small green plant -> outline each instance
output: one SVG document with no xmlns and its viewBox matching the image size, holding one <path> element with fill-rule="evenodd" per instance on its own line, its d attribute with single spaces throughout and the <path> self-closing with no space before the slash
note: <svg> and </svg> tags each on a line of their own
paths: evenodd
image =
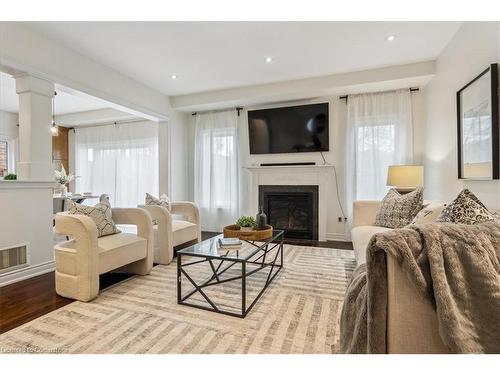
<svg viewBox="0 0 500 375">
<path fill-rule="evenodd" d="M 236 225 L 237 225 L 241 227 L 256 227 L 257 225 L 257 224 L 254 217 L 248 216 L 242 216 L 237 220 Z"/>
<path fill-rule="evenodd" d="M 17 180 L 17 175 L 15 174 L 9 174 L 5 176 L 4 179 L 5 180 Z"/>
</svg>

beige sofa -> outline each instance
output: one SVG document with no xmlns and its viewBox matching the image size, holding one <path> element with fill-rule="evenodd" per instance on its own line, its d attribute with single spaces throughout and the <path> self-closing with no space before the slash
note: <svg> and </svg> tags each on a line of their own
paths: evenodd
<svg viewBox="0 0 500 375">
<path fill-rule="evenodd" d="M 154 205 L 140 205 L 139 207 L 146 210 L 157 224 L 153 226 L 154 240 L 154 262 L 161 264 L 168 264 L 172 261 L 174 253 L 174 247 L 183 244 L 194 241 L 201 242 L 201 231 L 198 205 L 191 202 L 184 201 L 170 202 L 170 211 L 163 207 Z M 182 216 L 185 220 L 174 219 L 172 215 L 177 215 Z"/>
<path fill-rule="evenodd" d="M 393 257 L 388 257 L 387 262 L 388 293 L 387 300 L 387 347 L 388 353 L 449 353 L 439 336 L 436 312 L 430 302 L 422 297 L 411 282 L 407 278 L 403 271 Z M 366 262 L 366 248 L 373 234 L 393 230 L 374 225 L 376 214 L 380 205 L 380 201 L 354 201 L 353 226 L 351 235 L 357 263 L 361 264 Z"/>
<path fill-rule="evenodd" d="M 66 212 L 55 214 L 55 231 L 59 234 L 71 236 L 70 240 L 57 244 L 54 249 L 56 269 L 55 273 L 56 285 L 56 293 L 62 296 L 86 302 L 91 300 L 97 296 L 99 291 L 99 275 L 117 269 L 121 271 L 143 275 L 149 274 L 153 266 L 153 233 L 151 217 L 145 210 L 138 208 L 112 208 L 112 218 L 116 224 L 128 224 L 137 226 L 137 234 L 125 233 L 119 233 L 98 238 L 96 225 L 92 219 L 84 215 L 71 215 Z"/>
</svg>

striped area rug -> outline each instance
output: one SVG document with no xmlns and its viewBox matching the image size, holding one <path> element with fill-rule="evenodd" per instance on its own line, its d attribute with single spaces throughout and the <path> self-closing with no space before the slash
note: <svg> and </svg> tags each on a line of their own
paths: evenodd
<svg viewBox="0 0 500 375">
<path fill-rule="evenodd" d="M 284 267 L 245 319 L 237 318 L 176 304 L 176 267 L 175 262 L 167 266 L 156 266 L 150 275 L 133 277 L 102 291 L 96 299 L 89 303 L 75 302 L 10 331 L 0 335 L 0 352 L 67 353 L 192 353 L 336 353 L 338 349 L 339 321 L 343 298 L 348 279 L 355 266 L 354 251 L 284 245 Z M 235 297 L 241 285 L 239 281 L 218 285 L 211 297 L 228 306 L 239 300 Z M 267 275 L 257 272 L 254 280 L 248 283 L 250 298 Z M 208 276 L 209 269 L 199 269 L 199 277 Z"/>
</svg>

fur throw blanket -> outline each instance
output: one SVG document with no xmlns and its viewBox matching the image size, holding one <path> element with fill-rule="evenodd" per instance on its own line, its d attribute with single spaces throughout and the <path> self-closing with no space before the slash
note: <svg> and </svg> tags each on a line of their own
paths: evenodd
<svg viewBox="0 0 500 375">
<path fill-rule="evenodd" d="M 491 223 L 478 225 L 438 224 L 418 225 L 374 235 L 367 248 L 367 265 L 360 265 L 354 272 L 345 296 L 341 319 L 340 346 L 342 353 L 386 353 L 387 285 L 386 256 L 394 257 L 408 278 L 416 287 L 423 297 L 429 300 L 436 310 L 440 337 L 447 348 L 453 353 L 500 353 L 500 225 Z"/>
</svg>

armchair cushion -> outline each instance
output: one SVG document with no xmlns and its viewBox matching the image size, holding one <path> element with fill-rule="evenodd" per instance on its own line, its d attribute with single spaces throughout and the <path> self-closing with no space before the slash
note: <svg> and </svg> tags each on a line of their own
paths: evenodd
<svg viewBox="0 0 500 375">
<path fill-rule="evenodd" d="M 172 222 L 173 246 L 177 246 L 184 243 L 198 239 L 198 226 L 195 224 L 187 221 L 181 220 L 173 220 Z"/>
<path fill-rule="evenodd" d="M 121 233 L 104 237 L 98 239 L 99 265 L 99 273 L 101 274 L 120 267 L 123 265 L 131 263 L 144 258 L 147 256 L 147 239 L 138 236 L 130 233 Z"/>
<path fill-rule="evenodd" d="M 72 215 L 83 215 L 91 218 L 94 222 L 97 228 L 97 236 L 101 237 L 118 233 L 120 233 L 120 231 L 116 226 L 112 218 L 112 214 L 111 207 L 108 200 L 102 200 L 102 201 L 93 206 L 88 206 L 76 203 L 74 201 L 70 201 L 69 214 Z"/>
</svg>

